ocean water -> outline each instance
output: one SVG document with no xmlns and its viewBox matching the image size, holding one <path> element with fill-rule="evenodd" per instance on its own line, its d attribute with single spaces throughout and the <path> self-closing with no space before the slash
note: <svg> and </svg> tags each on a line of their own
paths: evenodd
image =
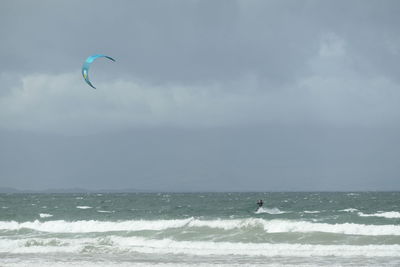
<svg viewBox="0 0 400 267">
<path fill-rule="evenodd" d="M 0 266 L 188 266 L 400 266 L 400 192 L 310 193 L 169 193 L 95 194 L 0 194 Z M 257 209 L 257 199 L 264 199 L 264 208 Z"/>
</svg>

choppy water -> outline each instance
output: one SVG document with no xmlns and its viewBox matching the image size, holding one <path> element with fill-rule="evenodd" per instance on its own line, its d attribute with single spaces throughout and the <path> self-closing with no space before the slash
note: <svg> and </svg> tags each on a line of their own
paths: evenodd
<svg viewBox="0 0 400 267">
<path fill-rule="evenodd" d="M 202 193 L 182 194 L 178 193 L 138 194 L 0 194 L 0 266 L 68 266 L 74 264 L 81 266 L 139 266 L 156 264 L 160 266 L 199 265 L 243 265 L 254 266 L 309 265 L 400 266 L 400 192 L 370 192 L 366 193 Z M 263 208 L 256 210 L 257 199 L 263 199 L 265 203 Z"/>
</svg>

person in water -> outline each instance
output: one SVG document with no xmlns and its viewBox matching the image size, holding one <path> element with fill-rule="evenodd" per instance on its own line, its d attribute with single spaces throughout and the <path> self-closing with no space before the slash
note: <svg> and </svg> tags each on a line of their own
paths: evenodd
<svg viewBox="0 0 400 267">
<path fill-rule="evenodd" d="M 263 205 L 263 199 L 262 201 L 261 199 L 257 201 L 257 205 L 259 206 L 260 209 Z"/>
</svg>

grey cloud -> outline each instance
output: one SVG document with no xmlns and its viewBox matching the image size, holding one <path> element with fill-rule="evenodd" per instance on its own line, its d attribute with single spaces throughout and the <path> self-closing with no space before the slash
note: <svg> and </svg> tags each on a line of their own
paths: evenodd
<svg viewBox="0 0 400 267">
<path fill-rule="evenodd" d="M 322 55 L 317 55 L 310 64 L 315 73 L 278 90 L 259 90 L 259 81 L 253 77 L 235 80 L 230 83 L 217 83 L 205 86 L 153 85 L 144 82 L 116 80 L 108 81 L 96 81 L 97 91 L 90 88 L 82 81 L 78 72 L 50 75 L 44 74 L 23 76 L 21 86 L 15 86 L 6 94 L 0 98 L 0 126 L 4 128 L 77 135 L 128 129 L 132 127 L 150 127 L 167 126 L 195 128 L 240 125 L 251 123 L 267 124 L 272 123 L 290 124 L 303 123 L 325 124 L 344 126 L 353 124 L 374 127 L 391 125 L 399 119 L 398 102 L 400 98 L 399 85 L 384 77 L 366 77 L 343 67 L 341 63 L 346 57 L 346 52 L 341 50 L 340 46 L 334 43 L 322 49 Z M 332 75 L 332 70 L 339 75 Z"/>
<path fill-rule="evenodd" d="M 96 51 L 113 54 L 119 61 L 119 71 L 126 77 L 140 77 L 148 80 L 162 82 L 201 82 L 231 79 L 239 75 L 250 73 L 268 81 L 281 84 L 305 74 L 307 61 L 317 50 L 321 36 L 332 31 L 345 39 L 351 52 L 351 57 L 360 67 L 394 77 L 397 72 L 389 71 L 398 67 L 398 60 L 393 59 L 393 48 L 399 45 L 398 15 L 399 5 L 396 1 L 386 1 L 384 5 L 377 1 L 339 1 L 322 3 L 318 1 L 176 1 L 172 2 L 156 1 L 119 1 L 115 3 L 99 1 L 72 1 L 64 2 L 42 1 L 33 3 L 28 1 L 2 1 L 1 21 L 3 41 L 0 46 L 8 64 L 2 66 L 9 70 L 59 73 L 77 68 L 86 56 Z"/>
<path fill-rule="evenodd" d="M 288 1 L 40 1 L 0 1 L 0 146 L 0 185 L 35 188 L 56 187 L 135 187 L 160 190 L 302 190 L 385 189 L 398 188 L 398 136 L 400 117 L 400 37 L 400 5 L 398 1 L 320 1 L 316 0 Z M 94 91 L 83 82 L 79 69 L 86 57 L 94 53 L 103 53 L 117 58 L 116 64 L 98 60 L 93 66 L 91 79 L 99 88 Z"/>
</svg>

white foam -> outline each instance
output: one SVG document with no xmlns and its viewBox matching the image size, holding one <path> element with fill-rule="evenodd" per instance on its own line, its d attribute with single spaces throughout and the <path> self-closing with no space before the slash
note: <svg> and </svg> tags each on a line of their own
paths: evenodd
<svg viewBox="0 0 400 267">
<path fill-rule="evenodd" d="M 354 212 L 358 211 L 358 209 L 352 208 L 349 208 L 341 210 L 338 211 L 349 212 Z"/>
<path fill-rule="evenodd" d="M 48 218 L 54 216 L 52 214 L 42 213 L 39 214 L 40 218 Z"/>
<path fill-rule="evenodd" d="M 97 211 L 97 212 L 102 213 L 113 213 L 114 211 L 98 210 Z"/>
<path fill-rule="evenodd" d="M 155 240 L 146 240 L 142 238 L 134 238 L 112 237 L 111 239 L 114 244 L 127 248 L 131 251 L 146 253 L 167 253 L 180 254 L 203 255 L 232 255 L 255 256 L 288 256 L 292 257 L 317 256 L 364 256 L 368 257 L 387 256 L 400 256 L 400 245 L 371 245 L 365 246 L 343 245 L 317 245 L 295 244 L 288 244 L 282 243 L 278 244 L 264 243 L 240 243 L 222 242 L 200 241 L 177 241 L 169 239 Z"/>
<path fill-rule="evenodd" d="M 120 262 L 99 260 L 83 261 L 81 260 L 77 261 L 76 259 L 66 260 L 65 259 L 61 262 L 54 260 L 55 261 L 40 259 L 31 259 L 27 260 L 22 259 L 17 262 L 6 262 L 4 266 L 10 267 L 69 267 L 75 265 L 81 267 L 97 267 L 102 266 L 113 267 L 155 267 L 153 266 L 162 267 L 186 267 L 190 266 L 199 267 L 217 267 L 215 266 L 224 267 L 222 266 L 231 267 L 241 267 L 245 266 L 258 267 L 281 267 L 283 264 L 269 263 L 268 265 L 256 263 L 252 263 L 251 265 L 245 265 L 236 263 L 222 264 L 206 263 L 192 262 L 176 263 L 178 262 L 171 263 L 155 262 Z M 286 267 L 298 267 L 298 265 L 293 265 L 285 264 Z M 3 266 L 3 265 L 1 260 L 0 261 L 0 266 Z"/>
<path fill-rule="evenodd" d="M 161 267 L 186 267 L 190 266 L 199 267 L 217 267 L 215 266 L 224 267 L 222 266 L 231 267 L 241 267 L 245 266 L 258 267 L 281 267 L 283 264 L 271 263 L 265 264 L 253 263 L 250 265 L 246 265 L 235 263 L 229 262 L 229 264 L 224 264 L 222 263 L 217 265 L 213 263 L 191 262 L 177 263 L 179 262 L 170 263 L 156 262 L 158 263 L 150 262 L 121 262 L 98 260 L 84 261 L 73 259 L 69 261 L 64 259 L 63 258 L 63 262 L 39 259 L 32 259 L 28 260 L 18 260 L 18 262 L 6 262 L 4 266 L 11 267 L 69 267 L 74 265 L 82 267 L 97 267 L 102 266 L 113 267 L 155 267 L 153 266 Z M 298 267 L 298 265 L 293 265 L 285 264 L 286 267 Z M 0 264 L 2 267 L 3 265 L 1 259 Z"/>
<path fill-rule="evenodd" d="M 369 236 L 392 235 L 400 236 L 400 225 L 369 225 L 348 223 L 338 224 L 316 223 L 305 221 L 283 220 L 267 220 L 259 218 L 242 219 L 208 220 L 202 220 L 191 218 L 186 219 L 170 220 L 139 220 L 119 221 L 115 222 L 111 221 L 98 221 L 94 220 L 76 221 L 70 221 L 58 220 L 41 222 L 37 220 L 28 222 L 0 221 L 0 230 L 9 230 L 30 229 L 43 232 L 62 233 L 80 233 L 101 232 L 124 231 L 134 231 L 153 230 L 157 231 L 174 228 L 206 227 L 210 228 L 227 230 L 251 228 L 257 228 L 269 233 L 302 232 L 320 232 L 350 235 L 364 235 Z"/>
<path fill-rule="evenodd" d="M 277 208 L 267 208 L 261 207 L 254 213 L 259 214 L 265 213 L 270 214 L 274 214 L 272 215 L 287 213 L 283 211 L 282 211 Z"/>
<path fill-rule="evenodd" d="M 242 243 L 203 241 L 180 241 L 169 239 L 149 239 L 138 237 L 110 236 L 106 238 L 45 239 L 46 238 L 12 239 L 0 239 L 0 253 L 34 253 L 39 254 L 68 252 L 66 253 L 78 253 L 85 252 L 86 248 L 90 247 L 92 252 L 111 253 L 133 253 L 131 252 L 158 254 L 181 254 L 205 256 L 212 255 L 235 255 L 239 256 L 296 257 L 328 256 L 347 257 L 351 256 L 374 257 L 399 257 L 400 253 L 400 245 L 322 245 L 300 244 L 292 244 L 280 243 L 276 244 L 266 243 Z"/>
<path fill-rule="evenodd" d="M 81 209 L 90 209 L 93 207 L 87 206 L 76 206 L 76 208 Z"/>
<path fill-rule="evenodd" d="M 308 210 L 304 211 L 304 213 L 312 214 L 319 213 L 321 212 L 319 211 L 306 211 Z"/>
<path fill-rule="evenodd" d="M 35 238 L 23 239 L 21 238 L 16 240 L 14 239 L 0 239 L 0 253 L 46 253 L 67 252 L 71 253 L 78 252 L 80 248 L 79 243 L 90 242 L 90 240 L 84 238 L 80 239 L 64 239 L 66 240 L 56 239 Z"/>
<path fill-rule="evenodd" d="M 392 219 L 393 218 L 400 218 L 400 212 L 390 211 L 392 212 L 384 212 L 382 211 L 377 213 L 371 214 L 365 214 L 361 212 L 358 213 L 359 216 L 366 217 L 380 217 Z"/>
<path fill-rule="evenodd" d="M 160 220 L 148 221 L 144 220 L 118 221 L 119 222 L 90 220 L 84 221 L 71 221 L 58 220 L 42 222 L 37 220 L 29 222 L 24 222 L 20 223 L 13 221 L 0 222 L 0 229 L 5 230 L 9 230 L 30 229 L 43 232 L 62 233 L 83 233 L 98 232 L 121 231 L 131 231 L 154 230 L 162 230 L 170 228 L 178 228 L 183 227 L 189 223 L 192 219 L 183 219 L 179 220 Z"/>
</svg>

